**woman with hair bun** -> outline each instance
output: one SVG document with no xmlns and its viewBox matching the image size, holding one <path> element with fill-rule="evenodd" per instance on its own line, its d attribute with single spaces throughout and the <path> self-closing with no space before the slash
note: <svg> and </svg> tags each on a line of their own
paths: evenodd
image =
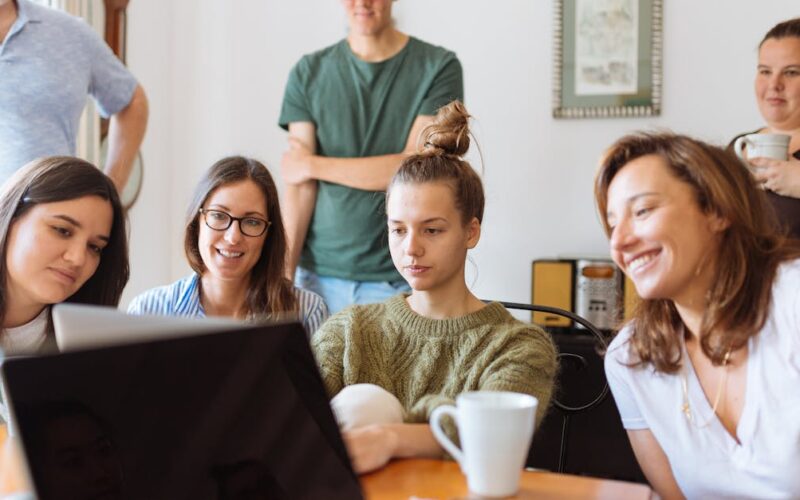
<svg viewBox="0 0 800 500">
<path fill-rule="evenodd" d="M 439 456 L 443 454 L 427 423 L 432 411 L 442 404 L 452 404 L 459 393 L 478 390 L 511 391 L 530 394 L 538 398 L 537 422 L 541 420 L 550 400 L 556 368 L 555 350 L 549 335 L 537 327 L 514 319 L 500 303 L 485 304 L 470 291 L 465 282 L 466 252 L 479 242 L 484 208 L 484 193 L 480 177 L 462 157 L 470 145 L 467 110 L 456 100 L 438 111 L 434 123 L 421 132 L 422 151 L 405 159 L 389 184 L 386 196 L 389 247 L 394 264 L 412 288 L 411 294 L 400 294 L 380 304 L 354 305 L 329 318 L 311 342 L 355 469 L 359 474 L 382 467 L 393 457 Z"/>
</svg>

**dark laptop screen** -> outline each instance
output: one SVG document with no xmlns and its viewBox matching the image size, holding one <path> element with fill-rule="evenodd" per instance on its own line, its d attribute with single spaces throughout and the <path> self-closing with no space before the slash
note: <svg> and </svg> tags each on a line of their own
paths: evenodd
<svg viewBox="0 0 800 500">
<path fill-rule="evenodd" d="M 2 369 L 37 493 L 42 500 L 63 498 L 184 499 L 361 499 L 361 492 L 334 420 L 302 326 L 294 323 L 247 328 L 237 331 L 62 354 L 48 357 L 6 360 Z"/>
</svg>

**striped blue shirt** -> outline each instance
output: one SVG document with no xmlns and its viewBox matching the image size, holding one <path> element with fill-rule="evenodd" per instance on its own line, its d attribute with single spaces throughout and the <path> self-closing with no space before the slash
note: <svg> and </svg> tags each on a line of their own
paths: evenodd
<svg viewBox="0 0 800 500">
<path fill-rule="evenodd" d="M 200 278 L 198 274 L 194 273 L 170 285 L 154 288 L 144 292 L 133 299 L 128 308 L 128 314 L 140 314 L 205 317 L 205 312 L 200 300 L 199 291 Z M 328 310 L 322 298 L 314 292 L 295 287 L 294 291 L 298 301 L 299 311 L 304 326 L 309 335 L 313 334 L 328 317 Z"/>
</svg>

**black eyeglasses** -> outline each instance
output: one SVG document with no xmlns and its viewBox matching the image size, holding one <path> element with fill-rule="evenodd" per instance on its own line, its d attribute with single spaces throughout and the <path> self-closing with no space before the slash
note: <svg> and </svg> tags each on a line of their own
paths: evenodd
<svg viewBox="0 0 800 500">
<path fill-rule="evenodd" d="M 256 237 L 261 236 L 268 228 L 272 222 L 256 217 L 235 217 L 223 211 L 215 210 L 209 210 L 201 208 L 199 212 L 203 215 L 206 225 L 213 230 L 220 231 L 224 231 L 228 229 L 234 221 L 238 221 L 240 230 L 245 236 Z"/>
</svg>

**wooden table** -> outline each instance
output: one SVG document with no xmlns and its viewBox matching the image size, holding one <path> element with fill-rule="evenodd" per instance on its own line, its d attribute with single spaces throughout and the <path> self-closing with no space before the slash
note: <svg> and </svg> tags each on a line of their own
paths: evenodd
<svg viewBox="0 0 800 500">
<path fill-rule="evenodd" d="M 396 460 L 382 470 L 363 476 L 361 482 L 367 500 L 407 500 L 414 497 L 424 499 L 452 500 L 469 498 L 465 479 L 456 463 L 448 461 L 423 459 Z M 651 498 L 651 489 L 645 485 L 536 471 L 525 471 L 522 476 L 520 493 L 514 498 L 523 499 L 612 499 L 616 500 L 635 499 L 645 500 Z M 20 455 L 16 440 L 7 438 L 6 426 L 0 424 L 0 496 L 29 490 L 22 472 Z"/>
<path fill-rule="evenodd" d="M 366 498 L 370 500 L 405 500 L 416 497 L 422 499 L 452 500 L 474 498 L 469 496 L 465 479 L 457 463 L 449 461 L 422 459 L 396 460 L 380 471 L 363 476 L 361 482 Z M 519 494 L 513 498 L 522 499 L 606 499 L 612 500 L 637 499 L 645 500 L 651 498 L 652 492 L 648 486 L 639 484 L 538 471 L 525 471 L 522 475 Z"/>
<path fill-rule="evenodd" d="M 30 490 L 26 482 L 26 478 L 22 470 L 22 461 L 16 440 L 7 439 L 7 430 L 5 425 L 0 424 L 0 497 L 11 493 L 22 492 Z"/>
</svg>

